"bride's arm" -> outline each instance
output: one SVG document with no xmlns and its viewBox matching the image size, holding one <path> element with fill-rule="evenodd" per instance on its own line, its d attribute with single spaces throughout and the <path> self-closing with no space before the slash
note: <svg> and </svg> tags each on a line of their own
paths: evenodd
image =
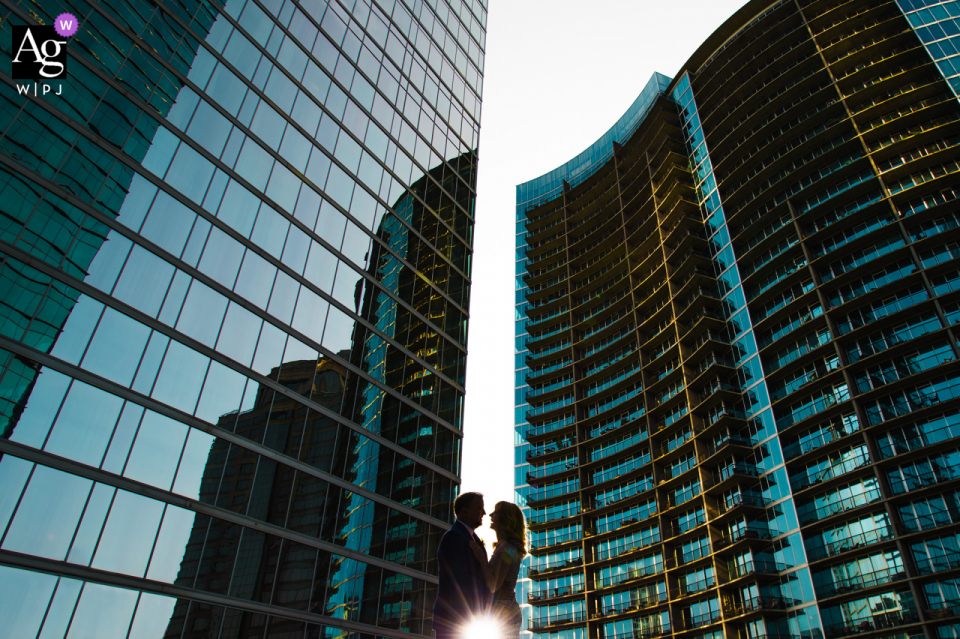
<svg viewBox="0 0 960 639">
<path fill-rule="evenodd" d="M 513 562 L 519 560 L 519 554 L 510 546 L 505 547 L 501 552 L 494 554 L 489 563 L 487 562 L 481 546 L 471 539 L 470 547 L 481 564 L 486 585 L 491 593 L 495 592 L 501 587 L 510 571 Z"/>
</svg>

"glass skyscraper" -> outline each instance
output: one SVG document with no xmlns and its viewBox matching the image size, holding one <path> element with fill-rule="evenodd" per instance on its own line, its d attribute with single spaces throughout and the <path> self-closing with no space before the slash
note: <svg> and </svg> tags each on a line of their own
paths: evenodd
<svg viewBox="0 0 960 639">
<path fill-rule="evenodd" d="M 436 545 L 452 519 L 451 504 L 459 489 L 464 376 L 486 9 L 485 0 L 294 0 L 34 2 L 0 1 L 0 540 L 0 635 L 19 638 L 180 638 L 407 637 L 432 634 L 430 617 L 437 582 Z M 68 74 L 47 93 L 11 76 L 13 27 L 49 24 L 64 11 L 78 17 L 81 28 L 67 40 Z"/>
<path fill-rule="evenodd" d="M 960 357 L 956 326 L 960 318 L 960 103 L 957 98 L 960 3 L 929 0 L 751 0 L 707 39 L 672 80 L 656 74 L 624 116 L 588 150 L 552 172 L 517 188 L 516 490 L 530 521 L 532 554 L 520 592 L 528 611 L 526 630 L 541 639 L 619 639 L 668 636 L 696 639 L 953 639 L 960 636 Z"/>
</svg>

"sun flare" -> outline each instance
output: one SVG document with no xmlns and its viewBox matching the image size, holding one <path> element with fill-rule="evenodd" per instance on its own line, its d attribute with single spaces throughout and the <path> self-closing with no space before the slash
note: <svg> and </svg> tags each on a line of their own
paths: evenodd
<svg viewBox="0 0 960 639">
<path fill-rule="evenodd" d="M 462 635 L 462 639 L 498 639 L 502 636 L 498 626 L 491 618 L 481 618 L 471 621 L 465 628 Z"/>
</svg>

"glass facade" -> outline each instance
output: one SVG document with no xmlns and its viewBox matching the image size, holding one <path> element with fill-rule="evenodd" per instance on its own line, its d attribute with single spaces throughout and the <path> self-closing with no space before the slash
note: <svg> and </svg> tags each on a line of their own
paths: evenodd
<svg viewBox="0 0 960 639">
<path fill-rule="evenodd" d="M 960 95 L 960 3 L 956 0 L 897 0 L 900 7 L 948 82 L 955 94 Z"/>
<path fill-rule="evenodd" d="M 950 469 L 960 458 L 960 364 L 955 322 L 960 319 L 956 200 L 960 195 L 960 106 L 945 44 L 955 33 L 952 2 L 759 0 L 748 3 L 699 49 L 671 82 L 653 77 L 639 123 L 593 145 L 588 169 L 567 180 L 582 158 L 517 188 L 516 497 L 530 520 L 532 554 L 517 595 L 528 605 L 525 631 L 540 639 L 629 639 L 670 635 L 692 639 L 835 639 L 856 635 L 897 639 L 957 637 L 960 604 L 955 581 L 960 475 Z"/>
<path fill-rule="evenodd" d="M 461 428 L 486 9 L 485 0 L 238 0 L 177 3 L 118 0 L 93 5 L 69 0 L 34 3 L 3 0 L 0 13 L 0 241 L 0 615 L 8 637 L 184 638 L 403 637 L 433 634 L 430 617 L 437 582 L 436 545 L 452 519 L 451 504 L 459 489 Z M 45 94 L 9 77 L 13 26 L 47 24 L 64 11 L 79 17 L 80 29 L 68 42 L 68 76 Z"/>
</svg>

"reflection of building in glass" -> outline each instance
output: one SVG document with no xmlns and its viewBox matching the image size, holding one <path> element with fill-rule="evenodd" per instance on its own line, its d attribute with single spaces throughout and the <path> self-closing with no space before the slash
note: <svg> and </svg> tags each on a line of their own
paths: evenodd
<svg viewBox="0 0 960 639">
<path fill-rule="evenodd" d="M 246 449 L 218 438 L 211 447 L 200 484 L 199 499 L 204 503 L 247 514 L 307 536 L 323 539 L 334 538 L 338 514 L 327 505 L 332 497 L 322 484 L 301 473 L 294 484 L 294 475 L 272 459 L 258 459 Z M 174 585 L 193 587 L 198 579 L 228 581 L 233 578 L 248 599 L 261 600 L 275 588 L 285 591 L 288 602 L 297 598 L 317 603 L 312 612 L 323 615 L 322 600 L 310 596 L 316 592 L 312 576 L 326 573 L 328 566 L 317 566 L 317 554 L 283 548 L 282 540 L 266 535 L 258 536 L 263 544 L 245 543 L 235 559 L 240 571 L 220 559 L 237 543 L 238 525 L 197 516 Z M 270 448 L 322 469 L 333 466 L 337 432 L 336 423 L 320 414 L 302 414 L 299 403 L 261 387 L 251 410 L 223 415 L 217 424 L 243 437 L 262 441 Z M 334 362 L 322 359 L 292 362 L 270 372 L 283 386 L 316 398 L 320 405 L 336 411 L 343 399 L 346 368 Z M 210 628 L 220 628 L 224 609 L 197 605 L 181 599 L 175 608 L 166 635 L 172 637 L 207 637 Z M 230 616 L 230 623 L 237 628 L 238 637 L 264 630 L 261 615 L 239 611 Z M 306 455 L 298 454 L 306 446 Z M 189 613 L 190 623 L 184 626 Z"/>
<path fill-rule="evenodd" d="M 51 21 L 61 11 L 75 13 L 83 26 L 68 46 L 69 74 L 59 97 L 25 96 L 0 82 L 0 173 L 0 279 L 3 283 L 0 336 L 0 582 L 0 615 L 10 636 L 183 637 L 390 636 L 428 635 L 436 580 L 435 547 L 452 517 L 450 503 L 458 489 L 477 141 L 486 13 L 483 0 L 408 5 L 390 0 L 323 3 L 254 0 L 186 6 L 132 1 L 119 8 L 70 6 L 8 2 L 0 11 L 0 28 Z M 9 36 L 0 39 L 4 59 L 10 60 Z"/>
<path fill-rule="evenodd" d="M 426 330 L 416 314 L 430 318 L 431 288 L 419 284 L 423 278 L 446 287 L 449 269 L 430 252 L 417 250 L 419 244 L 409 228 L 425 228 L 424 220 L 434 211 L 448 212 L 438 190 L 425 202 L 409 193 L 401 197 L 384 217 L 376 234 L 383 241 L 373 246 L 368 257 L 368 274 L 383 287 L 357 286 L 354 298 L 361 315 L 379 334 L 359 324 L 354 329 L 349 360 L 408 397 L 441 396 L 437 401 L 460 402 L 461 396 L 443 397 L 444 388 L 433 376 L 405 371 L 406 356 L 388 348 L 380 334 L 399 342 L 440 369 L 444 341 L 436 331 Z M 360 410 L 353 418 L 367 429 L 401 443 L 419 442 L 418 454 L 444 467 L 456 462 L 458 452 L 452 440 L 440 439 L 434 444 L 435 425 L 423 422 L 416 413 L 398 413 L 396 404 L 382 390 L 367 384 L 356 387 L 348 382 L 345 396 Z M 439 531 L 427 530 L 419 524 L 386 531 L 372 504 L 352 497 L 337 531 L 348 548 L 368 548 L 375 543 L 384 555 L 406 565 L 423 565 L 434 557 Z M 393 453 L 370 441 L 348 451 L 347 473 L 353 483 L 371 490 L 388 490 L 395 500 L 410 507 L 428 503 L 450 503 L 456 495 L 445 491 L 431 496 L 432 487 L 425 474 L 415 464 L 404 461 L 395 464 Z M 377 597 L 380 580 L 365 578 L 369 567 L 347 560 L 332 572 L 331 581 L 340 585 L 331 614 L 359 599 Z M 420 613 L 405 594 L 413 587 L 412 581 L 399 576 L 379 593 L 381 604 L 400 617 Z M 445 247 L 452 243 L 448 233 L 439 229 L 425 238 L 435 247 Z M 469 175 L 475 156 L 467 154 L 450 162 L 453 168 L 467 167 L 460 175 Z M 457 174 L 447 176 L 444 182 L 443 170 L 433 170 L 432 176 L 452 193 Z M 412 186 L 413 193 L 419 193 L 429 180 L 425 176 Z M 445 353 L 460 360 L 452 363 L 462 368 L 462 350 Z M 403 258 L 416 266 L 416 274 L 402 267 Z M 396 298 L 412 301 L 410 309 L 396 304 Z M 385 434 L 383 425 L 395 425 Z M 443 323 L 443 316 L 432 319 Z M 443 369 L 452 364 L 444 361 Z"/>
<path fill-rule="evenodd" d="M 843 638 L 942 639 L 957 637 L 960 500 L 960 417 L 958 226 L 960 106 L 953 91 L 960 1 L 753 0 L 710 36 L 672 81 L 657 74 L 610 132 L 570 163 L 518 188 L 517 459 L 517 498 L 529 513 L 533 551 L 525 588 L 532 632 L 541 638 L 610 639 L 669 636 L 687 639 Z"/>
</svg>

